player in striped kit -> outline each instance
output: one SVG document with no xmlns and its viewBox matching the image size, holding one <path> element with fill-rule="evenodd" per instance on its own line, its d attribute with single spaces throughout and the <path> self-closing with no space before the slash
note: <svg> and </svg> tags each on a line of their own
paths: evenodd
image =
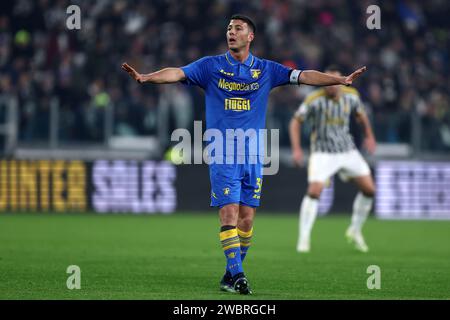
<svg viewBox="0 0 450 320">
<path fill-rule="evenodd" d="M 362 125 L 365 135 L 364 146 L 371 153 L 375 152 L 376 142 L 369 121 L 356 89 L 347 86 L 335 85 L 316 90 L 309 94 L 300 106 L 291 121 L 289 130 L 294 163 L 299 166 L 303 165 L 303 154 L 301 147 L 300 135 L 302 122 L 308 121 L 312 124 L 311 141 L 311 153 L 308 166 L 308 190 L 302 201 L 300 212 L 299 233 L 297 252 L 309 252 L 311 231 L 318 211 L 318 200 L 323 189 L 327 182 L 337 172 L 344 181 L 351 180 L 358 186 L 359 192 L 354 200 L 351 224 L 345 233 L 347 238 L 360 251 L 367 253 L 368 249 L 361 231 L 372 206 L 375 189 L 369 166 L 356 148 L 349 130 L 350 115 L 354 114 L 358 122 Z M 335 66 L 330 66 L 326 72 L 336 75 L 341 75 Z"/>
</svg>

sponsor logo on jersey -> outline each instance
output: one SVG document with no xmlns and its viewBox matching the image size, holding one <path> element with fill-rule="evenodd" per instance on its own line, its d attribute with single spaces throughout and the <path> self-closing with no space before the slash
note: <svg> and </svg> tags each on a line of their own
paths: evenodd
<svg viewBox="0 0 450 320">
<path fill-rule="evenodd" d="M 218 82 L 218 87 L 225 90 L 230 92 L 233 91 L 254 91 L 259 89 L 259 83 L 255 82 L 251 83 L 246 83 L 230 82 L 225 79 L 221 78 Z"/>
<path fill-rule="evenodd" d="M 249 111 L 251 107 L 250 105 L 250 101 L 249 99 L 239 98 L 228 98 L 224 100 L 224 109 L 226 110 L 230 110 L 238 112 L 245 111 Z"/>
</svg>

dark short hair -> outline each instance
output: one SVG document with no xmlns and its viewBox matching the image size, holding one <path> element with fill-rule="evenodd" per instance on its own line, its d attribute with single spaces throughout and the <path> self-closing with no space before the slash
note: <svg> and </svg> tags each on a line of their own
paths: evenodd
<svg viewBox="0 0 450 320">
<path fill-rule="evenodd" d="M 325 72 L 341 72 L 341 71 L 338 65 L 334 64 L 332 64 L 328 65 L 325 69 Z"/>
<path fill-rule="evenodd" d="M 229 19 L 232 20 L 241 20 L 247 23 L 253 33 L 256 34 L 256 26 L 252 19 L 249 17 L 245 15 L 241 14 L 235 14 Z"/>
</svg>

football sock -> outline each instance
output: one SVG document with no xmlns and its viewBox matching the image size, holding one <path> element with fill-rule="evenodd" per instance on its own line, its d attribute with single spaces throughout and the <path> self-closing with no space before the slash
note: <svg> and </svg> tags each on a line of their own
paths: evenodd
<svg viewBox="0 0 450 320">
<path fill-rule="evenodd" d="M 243 273 L 242 262 L 241 263 L 240 243 L 238 234 L 236 226 L 222 226 L 221 231 L 219 235 L 223 250 L 227 260 L 227 264 L 226 269 L 234 276 L 239 273 Z"/>
<path fill-rule="evenodd" d="M 243 262 L 247 254 L 247 252 L 251 244 L 251 240 L 253 232 L 253 228 L 250 230 L 246 232 L 246 231 L 241 230 L 238 228 L 237 230 L 240 242 L 240 248 L 241 258 L 241 262 Z"/>
<path fill-rule="evenodd" d="M 310 198 L 307 194 L 303 199 L 300 210 L 300 217 L 299 221 L 300 237 L 303 238 L 309 238 L 311 233 L 312 228 L 317 215 L 318 207 L 318 199 Z"/>
<path fill-rule="evenodd" d="M 361 231 L 362 227 L 368 216 L 372 206 L 373 201 L 373 197 L 366 197 L 363 193 L 359 192 L 356 197 L 353 204 L 353 211 L 351 221 L 351 227 L 357 231 Z"/>
</svg>

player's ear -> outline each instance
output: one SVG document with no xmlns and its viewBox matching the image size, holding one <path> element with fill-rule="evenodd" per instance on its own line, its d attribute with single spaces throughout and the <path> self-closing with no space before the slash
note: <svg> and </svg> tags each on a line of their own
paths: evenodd
<svg viewBox="0 0 450 320">
<path fill-rule="evenodd" d="M 254 33 L 253 32 L 249 32 L 248 39 L 251 43 L 254 39 Z"/>
</svg>

